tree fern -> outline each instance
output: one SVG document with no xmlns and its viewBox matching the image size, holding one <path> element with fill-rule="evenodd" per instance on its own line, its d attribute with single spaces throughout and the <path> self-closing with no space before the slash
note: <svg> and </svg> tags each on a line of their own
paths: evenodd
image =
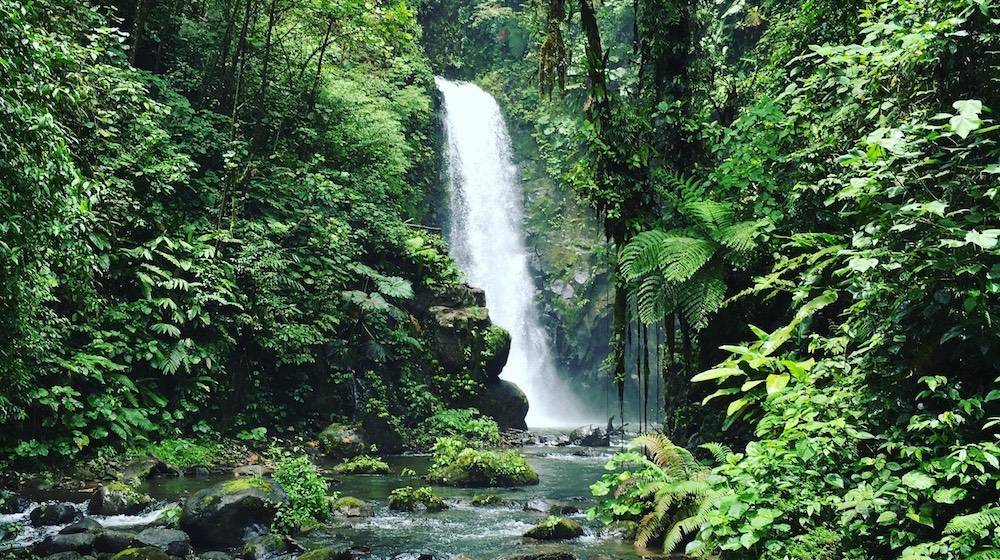
<svg viewBox="0 0 1000 560">
<path fill-rule="evenodd" d="M 966 560 L 1000 560 L 1000 549 L 995 548 L 991 548 L 975 552 L 969 556 L 968 556 Z"/>
<path fill-rule="evenodd" d="M 728 204 L 707 200 L 703 200 L 695 202 L 691 202 L 684 205 L 682 209 L 684 213 L 699 225 L 708 231 L 713 232 L 728 227 L 732 224 L 733 214 L 732 207 Z"/>
<path fill-rule="evenodd" d="M 682 283 L 690 278 L 709 262 L 718 247 L 710 240 L 689 237 L 669 236 L 660 245 L 659 260 L 660 270 L 666 280 L 675 283 Z"/>
<path fill-rule="evenodd" d="M 628 280 L 634 280 L 650 274 L 656 270 L 660 262 L 659 254 L 661 250 L 661 244 L 667 239 L 668 235 L 660 230 L 651 230 L 637 234 L 623 249 L 619 263 L 622 274 Z"/>
<path fill-rule="evenodd" d="M 972 514 L 962 515 L 954 517 L 946 526 L 944 530 L 944 534 L 973 533 L 980 533 L 988 529 L 1000 527 L 1000 507 L 991 507 Z"/>
<path fill-rule="evenodd" d="M 677 304 L 689 324 L 696 329 L 704 328 L 707 324 L 709 317 L 721 308 L 725 302 L 726 288 L 721 271 L 716 267 L 701 272 L 689 282 L 684 284 L 678 289 L 677 298 Z"/>
<path fill-rule="evenodd" d="M 748 254 L 757 248 L 759 238 L 766 230 L 770 224 L 770 220 L 762 219 L 764 220 L 743 221 L 718 229 L 714 238 L 721 244 L 729 248 L 741 256 Z"/>
</svg>

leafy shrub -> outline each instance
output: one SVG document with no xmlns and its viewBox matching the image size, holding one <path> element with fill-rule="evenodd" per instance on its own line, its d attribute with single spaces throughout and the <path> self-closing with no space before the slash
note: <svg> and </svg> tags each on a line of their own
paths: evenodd
<svg viewBox="0 0 1000 560">
<path fill-rule="evenodd" d="M 213 464 L 220 452 L 219 444 L 207 442 L 199 442 L 187 439 L 168 439 L 148 446 L 147 452 L 165 463 L 182 469 L 194 466 L 204 466 Z"/>
<path fill-rule="evenodd" d="M 518 486 L 535 484 L 539 482 L 538 475 L 521 455 L 514 450 L 498 451 L 479 450 L 463 446 L 463 442 L 456 438 L 439 438 L 434 447 L 434 460 L 427 474 L 427 479 L 432 482 L 452 486 L 471 487 Z"/>
<path fill-rule="evenodd" d="M 285 456 L 278 461 L 274 474 L 275 479 L 285 491 L 289 499 L 289 504 L 278 512 L 275 523 L 279 530 L 292 534 L 305 527 L 328 519 L 331 513 L 330 503 L 327 496 L 328 483 L 306 456 L 293 457 Z"/>
<path fill-rule="evenodd" d="M 391 492 L 388 499 L 390 509 L 398 511 L 414 511 L 421 507 L 425 508 L 429 511 L 440 511 L 448 507 L 440 497 L 434 494 L 431 487 L 424 487 L 416 488 L 407 486 L 405 487 L 396 489 Z"/>
<path fill-rule="evenodd" d="M 435 443 L 436 438 L 451 437 L 461 440 L 466 446 L 475 447 L 487 447 L 499 445 L 501 439 L 499 427 L 493 418 L 484 416 L 474 407 L 464 409 L 444 409 L 427 418 L 417 429 L 418 434 L 414 442 L 415 447 L 426 449 Z"/>
<path fill-rule="evenodd" d="M 362 455 L 343 462 L 334 468 L 335 471 L 342 474 L 387 474 L 391 471 L 389 465 L 385 462 L 378 458 L 366 455 Z"/>
</svg>

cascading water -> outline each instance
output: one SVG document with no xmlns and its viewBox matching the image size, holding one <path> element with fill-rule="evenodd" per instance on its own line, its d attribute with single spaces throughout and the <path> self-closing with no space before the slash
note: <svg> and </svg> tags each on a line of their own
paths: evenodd
<svg viewBox="0 0 1000 560">
<path fill-rule="evenodd" d="M 522 221 L 522 194 L 518 184 L 517 170 L 512 161 L 510 140 L 500 107 L 492 96 L 474 84 L 436 78 L 437 85 L 443 95 L 451 212 L 449 235 L 451 252 L 458 265 L 466 272 L 470 283 L 484 289 L 491 319 L 511 333 L 512 345 L 502 377 L 518 385 L 526 394 L 530 406 L 526 422 L 533 427 L 560 427 L 587 423 L 589 417 L 555 369 L 545 333 L 541 326 L 535 301 L 536 290 L 530 273 Z"/>
</svg>

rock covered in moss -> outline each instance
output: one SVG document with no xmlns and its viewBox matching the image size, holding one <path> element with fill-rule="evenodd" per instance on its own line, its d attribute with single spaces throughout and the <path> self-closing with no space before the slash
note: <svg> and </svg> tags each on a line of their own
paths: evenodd
<svg viewBox="0 0 1000 560">
<path fill-rule="evenodd" d="M 571 553 L 563 551 L 546 551 L 535 553 L 511 556 L 503 558 L 502 560 L 576 560 L 574 556 Z"/>
<path fill-rule="evenodd" d="M 153 547 L 132 547 L 121 551 L 112 556 L 110 560 L 171 560 L 170 556 L 160 549 Z"/>
<path fill-rule="evenodd" d="M 350 547 L 343 545 L 335 545 L 309 550 L 300 555 L 298 560 L 351 560 L 353 557 Z"/>
<path fill-rule="evenodd" d="M 331 509 L 335 515 L 346 517 L 370 517 L 374 516 L 374 508 L 366 502 L 357 498 L 349 496 L 345 496 L 334 500 L 331 504 Z"/>
<path fill-rule="evenodd" d="M 372 457 L 368 455 L 362 455 L 345 461 L 334 467 L 334 471 L 340 474 L 388 474 L 391 470 L 387 463 L 376 457 Z"/>
<path fill-rule="evenodd" d="M 561 517 L 550 517 L 550 518 L 526 532 L 524 536 L 540 540 L 564 540 L 573 539 L 582 536 L 584 532 L 580 524 L 573 520 Z"/>
<path fill-rule="evenodd" d="M 327 455 L 338 458 L 349 458 L 361 455 L 367 450 L 366 440 L 357 426 L 348 425 L 340 423 L 332 423 L 317 436 L 321 447 Z"/>
<path fill-rule="evenodd" d="M 258 524 L 268 526 L 272 523 L 279 508 L 288 503 L 288 497 L 280 486 L 273 481 L 257 478 L 241 478 L 218 484 L 202 490 L 191 496 L 185 503 L 180 521 L 181 528 L 188 532 L 195 544 L 228 546 L 240 542 L 247 527 Z"/>
<path fill-rule="evenodd" d="M 301 549 L 292 544 L 289 539 L 281 535 L 271 533 L 252 538 L 245 543 L 243 550 L 244 555 L 250 560 L 270 560 L 290 555 Z"/>
<path fill-rule="evenodd" d="M 45 526 L 58 525 L 72 522 L 79 515 L 79 511 L 71 504 L 43 504 L 33 509 L 29 514 L 30 523 L 34 526 Z"/>
<path fill-rule="evenodd" d="M 432 512 L 441 511 L 448 508 L 447 504 L 439 496 L 435 495 L 430 487 L 415 488 L 408 486 L 391 491 L 389 498 L 389 508 L 396 511 L 415 511 L 424 510 Z"/>
<path fill-rule="evenodd" d="M 91 515 L 134 515 L 149 506 L 152 502 L 151 497 L 141 493 L 131 486 L 121 482 L 110 482 L 95 489 L 88 503 L 87 512 Z"/>
<path fill-rule="evenodd" d="M 521 455 L 514 451 L 491 451 L 466 448 L 444 464 L 431 469 L 426 478 L 432 482 L 449 486 L 466 487 L 507 487 L 533 485 L 539 482 L 538 475 Z"/>
<path fill-rule="evenodd" d="M 471 500 L 471 504 L 475 506 L 494 506 L 506 504 L 506 501 L 498 496 L 491 494 L 475 494 Z"/>
</svg>

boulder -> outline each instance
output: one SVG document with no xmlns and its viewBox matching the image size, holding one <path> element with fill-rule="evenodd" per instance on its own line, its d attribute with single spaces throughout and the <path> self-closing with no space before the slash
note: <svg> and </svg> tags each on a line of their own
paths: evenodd
<svg viewBox="0 0 1000 560">
<path fill-rule="evenodd" d="M 60 534 L 48 536 L 34 546 L 34 552 L 40 556 L 45 556 L 62 552 L 73 551 L 84 555 L 88 554 L 92 551 L 95 537 L 92 533 L 75 533 L 73 534 Z"/>
<path fill-rule="evenodd" d="M 396 454 L 402 452 L 404 448 L 404 442 L 398 426 L 390 422 L 388 418 L 372 413 L 366 413 L 362 419 L 362 430 L 365 441 L 375 446 L 378 451 L 383 454 Z"/>
<path fill-rule="evenodd" d="M 66 551 L 64 552 L 56 553 L 43 557 L 47 560 L 77 560 L 92 559 L 94 556 L 85 556 L 75 551 Z"/>
<path fill-rule="evenodd" d="M 348 425 L 339 423 L 333 423 L 323 430 L 318 437 L 321 448 L 326 454 L 336 458 L 348 458 L 363 454 L 367 451 L 367 442 L 357 426 Z"/>
<path fill-rule="evenodd" d="M 94 543 L 94 550 L 99 553 L 118 553 L 130 547 L 135 535 L 131 532 L 119 530 L 104 530 L 96 533 Z"/>
<path fill-rule="evenodd" d="M 143 510 L 152 503 L 152 499 L 147 495 L 137 492 L 132 486 L 119 482 L 112 482 L 100 486 L 94 491 L 88 504 L 87 511 L 90 515 L 133 515 Z"/>
<path fill-rule="evenodd" d="M 140 481 L 154 477 L 178 477 L 182 475 L 181 470 L 158 459 L 159 458 L 149 456 L 136 459 L 127 464 L 122 471 L 120 477 L 123 481 Z"/>
<path fill-rule="evenodd" d="M 136 535 L 131 543 L 133 547 L 147 547 L 151 546 L 160 549 L 172 556 L 177 556 L 184 557 L 191 552 L 191 541 L 188 534 L 179 530 L 160 527 L 151 527 L 141 531 Z"/>
<path fill-rule="evenodd" d="M 498 378 L 507 362 L 511 346 L 511 335 L 507 330 L 497 325 L 491 325 L 487 330 L 484 337 L 484 347 L 482 353 L 482 358 L 484 366 L 484 372 L 488 379 L 493 379 Z"/>
<path fill-rule="evenodd" d="M 153 547 L 145 547 L 141 548 L 128 548 L 112 556 L 110 560 L 172 560 L 169 555 L 157 548 Z"/>
<path fill-rule="evenodd" d="M 243 551 L 245 556 L 250 560 L 273 560 L 290 556 L 302 550 L 286 537 L 276 534 L 271 533 L 252 538 L 245 543 Z"/>
<path fill-rule="evenodd" d="M 336 500 L 331 504 L 331 508 L 335 515 L 354 518 L 359 517 L 370 517 L 374 516 L 374 508 L 366 502 L 354 497 L 349 496 L 345 496 Z"/>
<path fill-rule="evenodd" d="M 320 548 L 309 550 L 300 555 L 298 560 L 351 560 L 353 555 L 350 547 L 345 545 L 327 546 Z"/>
<path fill-rule="evenodd" d="M 29 515 L 30 522 L 34 526 L 58 525 L 72 522 L 78 516 L 79 512 L 74 506 L 67 504 L 44 504 L 33 509 Z"/>
<path fill-rule="evenodd" d="M 579 513 L 579 508 L 573 505 L 564 503 L 541 499 L 530 500 L 524 505 L 523 510 L 527 511 L 545 513 L 556 515 L 565 515 Z"/>
<path fill-rule="evenodd" d="M 460 371 L 471 365 L 467 350 L 481 346 L 480 339 L 492 324 L 486 307 L 451 307 L 439 305 L 428 308 L 429 321 L 427 326 L 430 336 L 432 352 L 447 371 Z"/>
<path fill-rule="evenodd" d="M 23 509 L 22 505 L 16 494 L 14 492 L 5 490 L 0 490 L 0 514 L 11 514 L 20 513 Z"/>
<path fill-rule="evenodd" d="M 525 419 L 528 412 L 529 404 L 526 396 L 523 391 L 512 382 L 504 380 L 496 380 L 498 381 L 486 384 L 485 389 L 473 404 L 482 414 L 494 418 L 500 427 L 507 429 L 511 428 L 521 430 L 527 430 Z"/>
<path fill-rule="evenodd" d="M 549 519 L 526 532 L 524 536 L 539 540 L 564 540 L 573 539 L 582 536 L 584 532 L 581 526 L 576 522 L 567 518 L 555 517 L 550 517 Z"/>
<path fill-rule="evenodd" d="M 257 478 L 241 478 L 212 486 L 196 493 L 186 500 L 179 525 L 188 533 L 195 544 L 229 546 L 239 543 L 248 527 L 256 524 L 270 525 L 280 507 L 288 503 L 288 498 L 280 486 L 275 482 Z"/>
<path fill-rule="evenodd" d="M 233 469 L 232 474 L 237 477 L 263 477 L 268 476 L 272 473 L 272 469 L 260 464 L 252 464 L 250 465 L 245 465 L 239 466 Z"/>
<path fill-rule="evenodd" d="M 543 552 L 505 557 L 503 560 L 576 560 L 574 556 L 569 552 L 557 551 L 552 551 L 548 552 Z"/>
<path fill-rule="evenodd" d="M 102 525 L 95 519 L 88 517 L 84 517 L 65 527 L 59 531 L 59 534 L 73 534 L 85 532 L 92 532 L 102 530 Z"/>
<path fill-rule="evenodd" d="M 233 556 L 225 552 L 217 551 L 206 551 L 197 556 L 199 560 L 234 560 Z"/>
<path fill-rule="evenodd" d="M 571 432 L 569 436 L 572 443 L 577 445 L 595 447 L 608 447 L 610 444 L 610 437 L 601 427 L 593 425 L 588 425 L 576 429 Z"/>
</svg>

